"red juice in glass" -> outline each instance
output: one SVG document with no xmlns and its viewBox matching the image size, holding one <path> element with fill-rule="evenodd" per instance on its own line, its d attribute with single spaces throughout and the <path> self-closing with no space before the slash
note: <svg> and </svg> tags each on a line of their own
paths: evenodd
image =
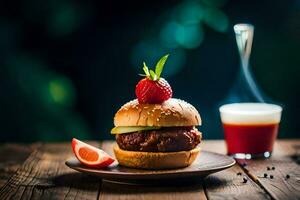
<svg viewBox="0 0 300 200">
<path fill-rule="evenodd" d="M 234 104 L 228 104 L 220 107 L 220 112 L 224 130 L 224 134 L 227 147 L 228 154 L 234 156 L 235 158 L 248 159 L 256 157 L 269 157 L 273 150 L 273 146 L 275 141 L 277 137 L 279 125 L 282 109 L 281 107 L 273 104 L 257 103 L 238 103 Z"/>
</svg>

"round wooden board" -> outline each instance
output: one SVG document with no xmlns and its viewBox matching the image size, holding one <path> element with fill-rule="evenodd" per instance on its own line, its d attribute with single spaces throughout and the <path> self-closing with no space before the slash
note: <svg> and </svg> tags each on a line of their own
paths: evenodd
<svg viewBox="0 0 300 200">
<path fill-rule="evenodd" d="M 129 182 L 148 181 L 178 179 L 196 179 L 202 178 L 210 174 L 229 168 L 235 164 L 235 160 L 228 156 L 220 154 L 204 151 L 202 151 L 193 164 L 188 167 L 176 169 L 160 170 L 146 170 L 129 168 L 121 166 L 115 161 L 110 167 L 100 169 L 90 168 L 81 164 L 76 158 L 70 158 L 64 163 L 69 167 L 75 170 L 93 175 L 98 176 L 108 181 L 119 182 Z"/>
</svg>

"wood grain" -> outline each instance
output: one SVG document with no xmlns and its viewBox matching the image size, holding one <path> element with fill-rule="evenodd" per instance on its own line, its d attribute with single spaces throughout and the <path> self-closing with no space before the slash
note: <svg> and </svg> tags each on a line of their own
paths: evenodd
<svg viewBox="0 0 300 200">
<path fill-rule="evenodd" d="M 271 198 L 276 199 L 300 199 L 300 171 L 299 162 L 298 165 L 295 161 L 299 161 L 300 147 L 300 140 L 278 140 L 275 144 L 273 154 L 270 159 L 254 160 L 239 160 L 240 163 L 247 163 L 246 169 L 239 169 L 250 176 L 254 181 L 251 181 L 251 185 L 255 182 L 260 185 Z M 203 145 L 203 149 L 204 149 L 220 153 L 226 153 L 226 147 L 224 141 L 205 141 Z M 261 190 L 257 190 L 257 186 L 254 184 L 256 189 L 252 188 L 247 188 L 245 191 L 244 189 L 243 200 L 248 193 L 248 197 L 252 198 L 250 193 L 247 191 L 251 191 L 257 199 L 258 198 L 257 194 L 262 192 Z M 229 172 L 238 168 L 234 167 L 222 172 L 210 176 L 217 176 L 221 173 L 220 178 L 228 177 L 230 180 Z M 242 194 L 242 187 L 234 187 L 234 183 L 232 189 L 229 189 L 229 194 L 231 190 L 234 195 Z M 216 192 L 214 189 L 216 195 L 210 195 L 209 188 L 208 186 L 207 190 L 208 195 L 217 198 L 221 192 L 224 199 L 224 191 L 220 190 L 219 186 Z M 264 178 L 264 173 L 268 173 L 268 176 L 272 175 L 274 178 L 272 179 L 268 178 Z M 275 170 L 267 170 L 268 165 L 271 169 L 274 165 Z M 217 183 L 217 179 L 210 182 L 213 184 Z M 288 173 L 291 178 L 285 178 Z M 236 188 L 237 192 L 233 192 L 235 188 Z"/>
<path fill-rule="evenodd" d="M 226 170 L 209 176 L 204 181 L 191 184 L 185 183 L 172 182 L 167 185 L 155 186 L 147 185 L 123 185 L 106 182 L 102 182 L 98 178 L 75 172 L 64 165 L 64 161 L 72 155 L 69 143 L 52 144 L 40 145 L 36 151 L 32 151 L 31 146 L 9 144 L 0 146 L 0 186 L 4 186 L 0 189 L 0 199 L 103 199 L 148 199 L 152 200 L 159 199 L 227 199 L 269 199 L 270 197 L 274 199 L 300 199 L 299 189 L 300 177 L 299 161 L 300 145 L 300 140 L 278 140 L 271 159 L 265 160 L 248 160 L 245 170 L 238 165 Z M 206 141 L 201 145 L 202 149 L 214 152 L 226 154 L 226 147 L 224 141 Z M 111 153 L 110 142 L 105 142 L 101 146 Z M 273 179 L 262 177 L 263 173 L 273 174 Z M 267 170 L 267 166 L 271 167 L 275 165 L 275 170 Z M 247 183 L 243 183 L 244 175 L 247 179 Z M 237 175 L 238 171 L 242 173 L 242 176 Z M 285 178 L 288 173 L 290 178 Z"/>
<path fill-rule="evenodd" d="M 204 184 L 206 192 L 208 199 L 252 199 L 270 199 L 270 196 L 261 188 L 243 171 L 239 165 L 235 165 L 235 166 L 229 169 L 213 174 L 209 176 L 204 180 Z M 244 182 L 243 178 L 246 178 L 247 182 Z M 242 175 L 238 175 L 239 171 Z"/>
<path fill-rule="evenodd" d="M 205 193 L 203 187 L 201 183 L 190 185 L 182 185 L 179 183 L 170 183 L 167 185 L 156 186 L 146 185 L 129 185 L 113 184 L 106 181 L 102 182 L 101 190 L 99 198 L 101 200 L 133 200 L 137 199 L 150 200 L 158 200 L 162 199 L 177 200 L 187 200 L 185 199 L 193 200 L 206 199 Z M 112 148 L 111 149 L 112 142 L 104 142 L 101 147 L 110 154 L 113 155 Z"/>
<path fill-rule="evenodd" d="M 274 153 L 274 155 L 269 159 L 261 160 L 257 160 L 241 161 L 243 162 L 247 162 L 246 170 L 248 174 L 256 179 L 259 184 L 275 199 L 300 199 L 300 166 L 295 162 L 294 157 L 298 157 L 300 155 L 294 155 L 299 153 L 299 142 L 287 143 L 289 142 L 281 142 L 277 143 L 277 147 L 278 153 Z M 267 177 L 264 177 L 264 174 L 267 174 Z M 275 167 L 274 171 L 271 167 Z M 289 174 L 289 178 L 285 177 Z M 267 170 L 269 166 L 270 170 Z M 273 178 L 269 177 L 273 175 Z"/>
<path fill-rule="evenodd" d="M 9 178 L 16 172 L 23 163 L 29 156 L 32 151 L 36 148 L 38 144 L 31 145 L 11 144 L 4 144 L 0 146 L 0 188 L 4 185 Z"/>
<path fill-rule="evenodd" d="M 33 152 L 20 168 L 17 171 L 5 184 L 0 191 L 0 199 L 74 199 L 97 199 L 101 181 L 94 177 L 90 177 L 86 175 L 72 171 L 64 165 L 64 161 L 70 156 L 72 155 L 71 149 L 69 144 L 48 144 L 42 146 Z"/>
<path fill-rule="evenodd" d="M 128 185 L 114 184 L 106 182 L 102 182 L 101 192 L 99 198 L 101 200 L 141 200 L 139 199 L 148 200 L 205 200 L 206 197 L 201 183 L 192 185 L 185 185 L 161 186 L 156 186 L 134 185 Z"/>
<path fill-rule="evenodd" d="M 251 179 L 244 171 L 239 165 L 235 165 L 235 166 L 231 168 L 211 175 L 207 177 L 204 181 L 206 193 L 209 199 L 270 199 L 270 196 Z M 224 141 L 216 140 L 205 140 L 201 145 L 202 149 L 213 152 L 224 154 L 226 154 L 226 146 Z M 246 183 L 243 182 L 243 178 L 247 179 Z M 241 175 L 237 175 L 238 172 L 242 173 Z"/>
</svg>

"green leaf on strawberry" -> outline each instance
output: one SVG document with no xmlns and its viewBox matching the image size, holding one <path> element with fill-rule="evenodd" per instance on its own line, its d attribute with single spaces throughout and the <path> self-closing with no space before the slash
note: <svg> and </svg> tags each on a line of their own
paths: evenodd
<svg viewBox="0 0 300 200">
<path fill-rule="evenodd" d="M 164 56 L 157 62 L 155 69 L 155 72 L 147 67 L 146 63 L 144 61 L 143 64 L 143 71 L 144 71 L 146 76 L 151 80 L 156 81 L 160 79 L 161 75 L 162 72 L 165 64 L 168 58 L 169 54 L 168 54 Z"/>
<path fill-rule="evenodd" d="M 150 76 L 149 70 L 145 62 L 143 62 L 143 69 L 145 73 L 146 76 Z"/>
<path fill-rule="evenodd" d="M 158 61 L 157 65 L 156 63 L 155 73 L 157 77 L 157 79 L 159 79 L 161 74 L 163 70 L 163 68 L 167 59 L 168 59 L 169 54 L 168 54 L 164 56 Z"/>
<path fill-rule="evenodd" d="M 153 70 L 150 70 L 150 76 L 151 80 L 156 81 L 157 80 L 157 76 Z"/>
</svg>

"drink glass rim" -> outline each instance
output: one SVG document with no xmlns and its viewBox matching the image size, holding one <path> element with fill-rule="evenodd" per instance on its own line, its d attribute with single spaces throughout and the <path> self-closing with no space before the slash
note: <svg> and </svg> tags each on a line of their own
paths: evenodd
<svg viewBox="0 0 300 200">
<path fill-rule="evenodd" d="M 247 102 L 243 103 L 235 103 L 225 104 L 221 106 L 220 107 L 219 109 L 220 113 L 224 113 L 240 115 L 255 115 L 274 114 L 281 113 L 282 111 L 282 107 L 278 105 L 274 104 L 266 103 L 258 103 Z"/>
<path fill-rule="evenodd" d="M 274 104 L 262 103 L 234 103 L 230 104 L 226 104 L 220 107 L 219 110 L 222 123 L 233 124 L 269 124 L 280 123 L 281 117 L 282 107 Z"/>
</svg>

